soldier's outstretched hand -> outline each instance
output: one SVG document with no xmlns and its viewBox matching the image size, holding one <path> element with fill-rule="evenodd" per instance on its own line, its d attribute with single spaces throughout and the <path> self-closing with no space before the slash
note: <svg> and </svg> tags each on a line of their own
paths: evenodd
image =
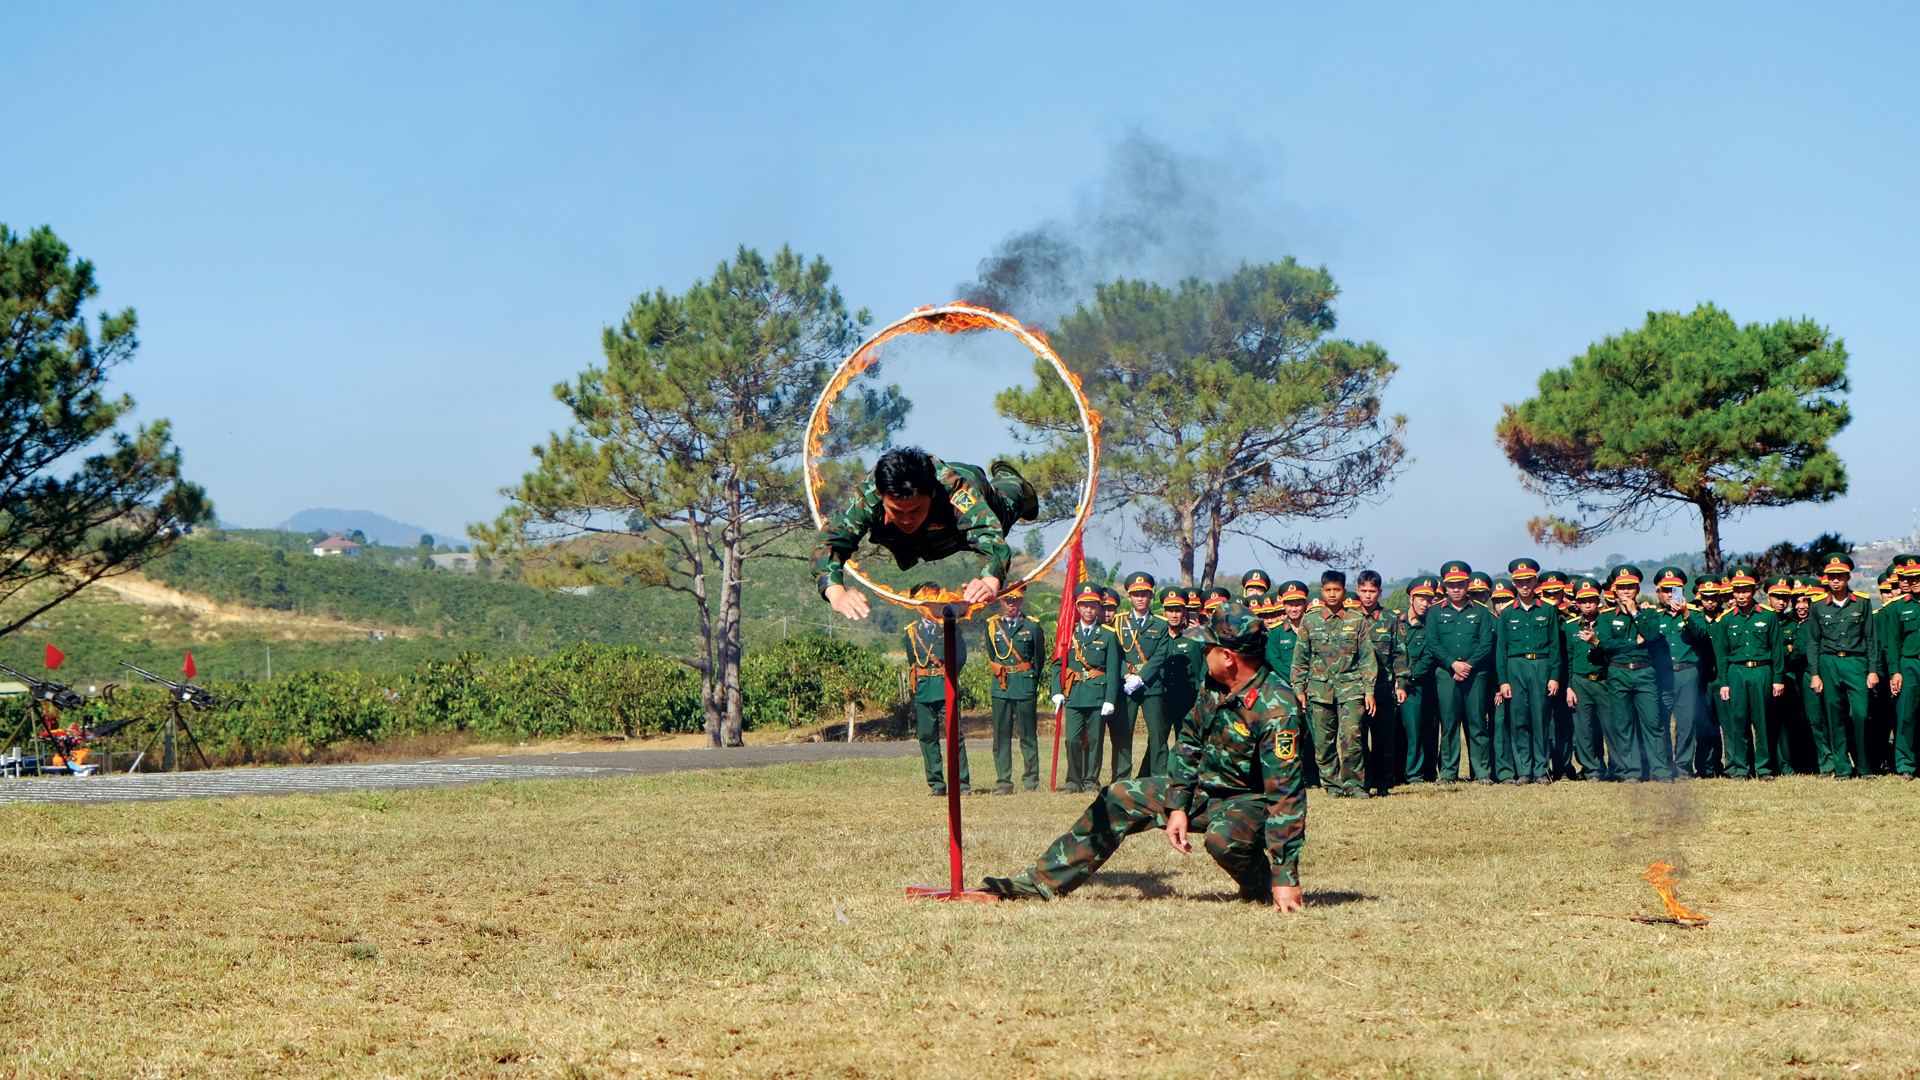
<svg viewBox="0 0 1920 1080">
<path fill-rule="evenodd" d="M 984 603 L 993 600 L 999 595 L 1000 585 L 999 579 L 989 576 L 972 579 L 962 589 L 963 599 L 970 604 Z"/>
<path fill-rule="evenodd" d="M 1304 892 L 1299 886 L 1273 885 L 1272 890 L 1274 909 L 1280 913 L 1297 913 L 1304 909 Z"/>
<path fill-rule="evenodd" d="M 1174 850 L 1183 854 L 1191 853 L 1192 847 L 1187 837 L 1188 831 L 1188 816 L 1185 811 L 1175 810 L 1169 813 L 1165 831 L 1168 842 Z"/>
<path fill-rule="evenodd" d="M 833 610 L 851 620 L 865 619 L 870 613 L 869 606 L 864 594 L 839 584 L 832 584 L 826 589 L 824 596 Z"/>
</svg>

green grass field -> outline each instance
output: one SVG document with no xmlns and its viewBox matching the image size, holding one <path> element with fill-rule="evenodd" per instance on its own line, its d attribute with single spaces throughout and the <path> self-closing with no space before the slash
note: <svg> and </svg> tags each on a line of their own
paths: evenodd
<svg viewBox="0 0 1920 1080">
<path fill-rule="evenodd" d="M 1089 886 L 1064 901 L 984 906 L 905 901 L 903 886 L 945 881 L 944 803 L 925 797 L 915 762 L 907 759 L 610 781 L 544 782 L 410 793 L 85 807 L 0 806 L 0 1076 L 747 1076 L 752 1077 L 1913 1076 L 1920 1067 L 1920 786 L 1895 780 L 1436 790 L 1365 802 L 1312 799 L 1303 872 L 1310 908 L 1294 918 L 1226 899 L 1230 883 L 1202 854 L 1180 857 L 1154 832 L 1134 838 Z M 1017 870 L 1078 815 L 1084 796 L 1044 795 L 968 799 L 969 879 Z M 1712 925 L 1693 931 L 1607 918 L 1660 911 L 1639 870 L 1659 857 L 1691 867 L 1678 893 Z"/>
</svg>

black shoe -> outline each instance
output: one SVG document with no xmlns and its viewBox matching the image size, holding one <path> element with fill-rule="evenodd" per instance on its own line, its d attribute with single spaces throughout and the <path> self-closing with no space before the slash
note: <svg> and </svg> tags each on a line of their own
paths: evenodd
<svg viewBox="0 0 1920 1080">
<path fill-rule="evenodd" d="M 1007 878 L 983 877 L 980 891 L 1007 900 L 1029 899 L 1029 895 L 1021 892 L 1016 889 L 1012 880 Z"/>
<path fill-rule="evenodd" d="M 1518 777 L 1514 782 L 1520 785 L 1530 785 L 1535 782 L 1532 777 Z"/>
<path fill-rule="evenodd" d="M 989 465 L 989 479 L 1008 475 L 1018 483 L 1018 500 L 1015 507 L 1018 520 L 1031 521 L 1037 518 L 1039 508 L 1036 489 L 1015 468 L 1010 462 L 1003 460 L 996 460 Z"/>
<path fill-rule="evenodd" d="M 1636 785 L 1642 782 L 1638 777 L 1629 777 L 1624 779 L 1624 783 L 1632 785 Z"/>
<path fill-rule="evenodd" d="M 928 795 L 934 797 L 945 797 L 948 791 L 944 788 L 930 788 Z"/>
<path fill-rule="evenodd" d="M 990 793 L 997 796 L 1002 795 L 1010 796 L 1014 794 L 1016 789 L 1010 784 L 997 785 Z"/>
<path fill-rule="evenodd" d="M 1472 781 L 1476 784 L 1489 786 L 1494 784 L 1494 779 L 1482 777 Z"/>
</svg>

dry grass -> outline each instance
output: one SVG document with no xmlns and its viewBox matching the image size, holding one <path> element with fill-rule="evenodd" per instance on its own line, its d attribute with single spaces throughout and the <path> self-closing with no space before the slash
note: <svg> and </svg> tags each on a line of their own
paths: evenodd
<svg viewBox="0 0 1920 1080">
<path fill-rule="evenodd" d="M 1223 898 L 1226 881 L 1203 856 L 1177 857 L 1153 833 L 1134 839 L 1086 890 L 1056 904 L 949 905 L 902 900 L 902 886 L 945 879 L 942 803 L 924 797 L 914 761 L 892 760 L 616 781 L 544 782 L 424 792 L 86 807 L 0 806 L 0 847 L 9 870 L 0 897 L 0 1073 L 9 1076 L 539 1076 L 1147 1077 L 1424 1076 L 1913 1076 L 1920 1053 L 1919 785 L 1894 781 L 1440 790 L 1362 803 L 1314 799 L 1306 863 L 1310 913 L 1290 920 Z M 1018 869 L 1079 812 L 1081 796 L 969 799 L 970 878 Z M 1678 854 L 1693 868 L 1679 895 L 1713 922 L 1697 931 L 1534 912 L 1656 913 L 1640 867 Z"/>
</svg>

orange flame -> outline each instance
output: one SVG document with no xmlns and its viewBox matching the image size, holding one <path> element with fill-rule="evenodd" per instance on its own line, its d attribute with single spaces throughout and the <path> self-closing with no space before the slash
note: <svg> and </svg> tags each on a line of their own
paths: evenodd
<svg viewBox="0 0 1920 1080">
<path fill-rule="evenodd" d="M 1674 896 L 1674 882 L 1670 874 L 1675 868 L 1666 862 L 1656 862 L 1643 871 L 1642 877 L 1655 889 L 1663 904 L 1667 917 L 1690 925 L 1703 926 L 1707 924 L 1706 917 L 1691 911 L 1683 906 Z"/>
</svg>

